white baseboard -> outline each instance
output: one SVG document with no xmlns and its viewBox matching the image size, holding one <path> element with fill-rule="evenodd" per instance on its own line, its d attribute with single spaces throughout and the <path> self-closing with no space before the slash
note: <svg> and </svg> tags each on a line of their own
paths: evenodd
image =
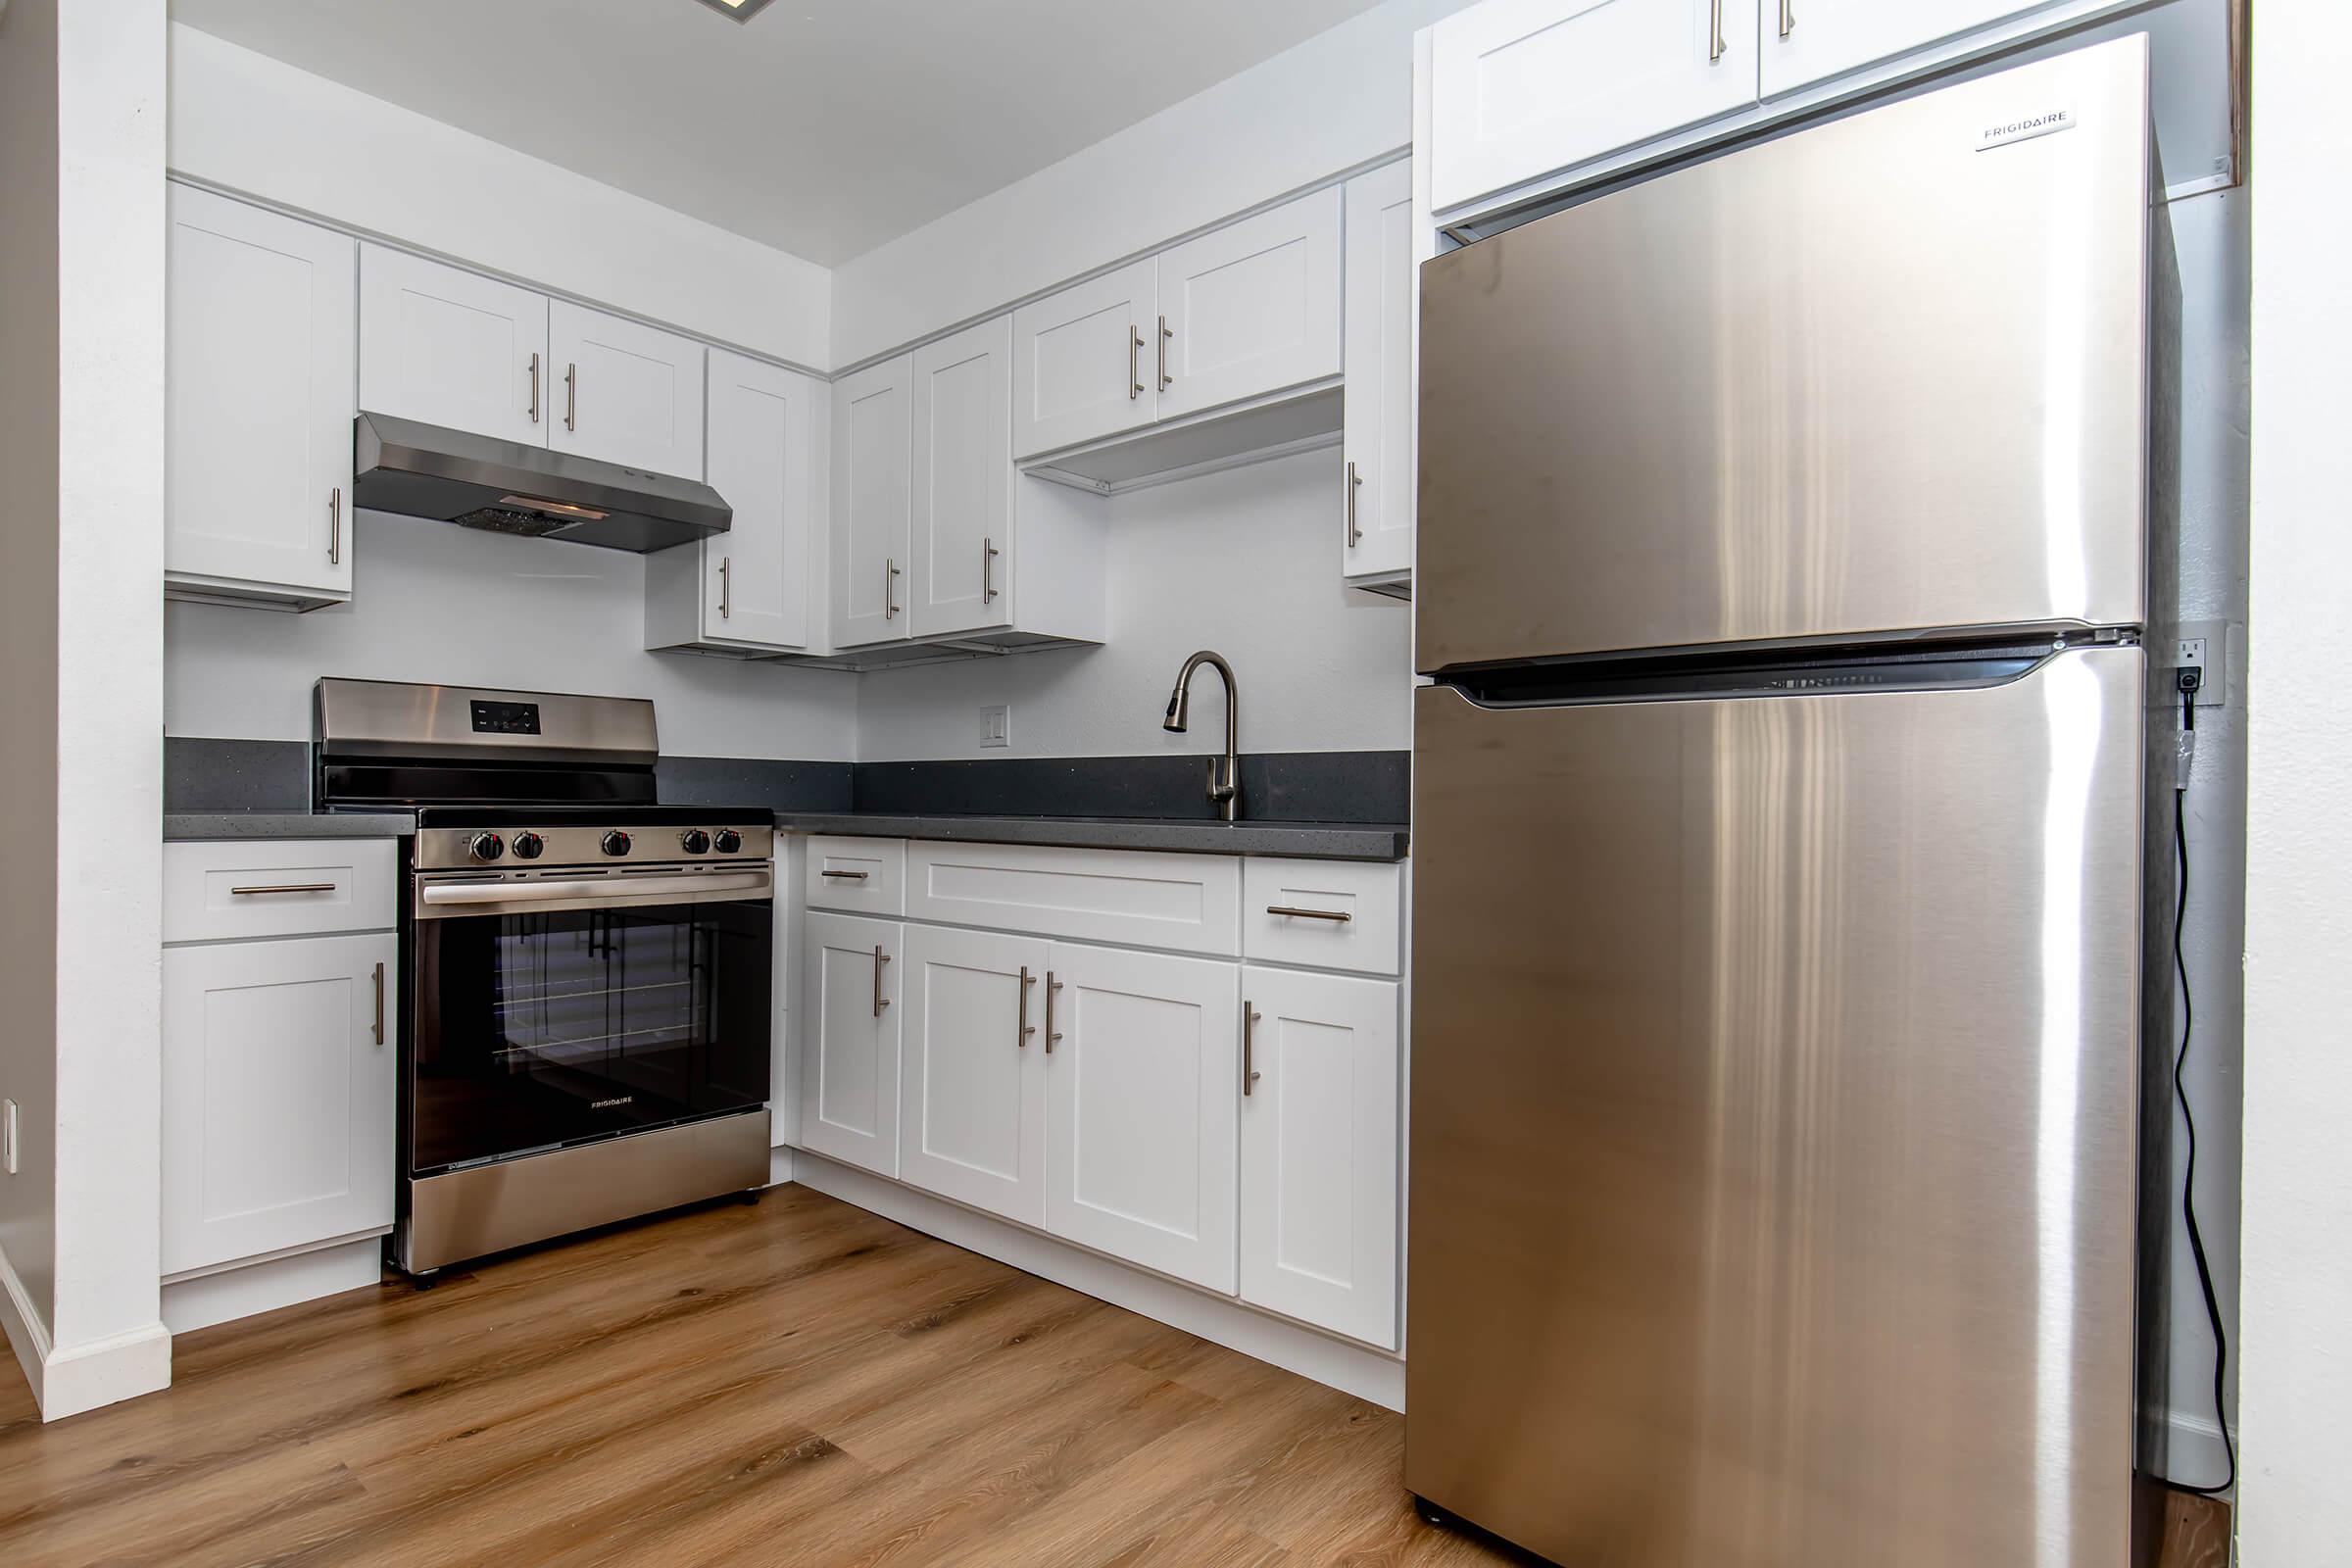
<svg viewBox="0 0 2352 1568">
<path fill-rule="evenodd" d="M 0 1250 L 0 1330 L 4 1333 L 31 1391 L 36 1406 L 41 1403 L 45 1365 L 50 1348 L 49 1329 L 4 1250 Z"/>
<path fill-rule="evenodd" d="M 925 1233 L 1386 1407 L 1403 1409 L 1404 1363 L 1394 1355 L 1343 1341 L 1221 1297 L 1214 1296 L 804 1151 L 792 1152 L 793 1178 L 803 1185 Z"/>
<path fill-rule="evenodd" d="M 795 1167 L 795 1151 L 788 1147 L 779 1146 L 771 1148 L 769 1179 L 769 1186 L 783 1185 L 793 1180 Z"/>
<path fill-rule="evenodd" d="M 162 1287 L 162 1318 L 169 1331 L 174 1335 L 379 1283 L 382 1266 L 381 1231 L 342 1243 L 279 1256 L 242 1266 L 168 1282 Z"/>
<path fill-rule="evenodd" d="M 56 1348 L 48 1326 L 5 1252 L 0 1252 L 0 1322 L 46 1423 L 170 1387 L 170 1337 L 160 1320 L 119 1335 L 63 1349 Z"/>
</svg>

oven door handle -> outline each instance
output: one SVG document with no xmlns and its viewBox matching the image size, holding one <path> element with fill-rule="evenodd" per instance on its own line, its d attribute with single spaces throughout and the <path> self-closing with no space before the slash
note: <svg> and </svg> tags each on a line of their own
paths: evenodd
<svg viewBox="0 0 2352 1568">
<path fill-rule="evenodd" d="M 524 907 L 559 903 L 598 906 L 658 902 L 698 902 L 714 897 L 757 898 L 772 896 L 772 878 L 767 871 L 753 872 L 501 882 L 427 883 L 417 889 L 418 906 L 463 910 Z"/>
</svg>

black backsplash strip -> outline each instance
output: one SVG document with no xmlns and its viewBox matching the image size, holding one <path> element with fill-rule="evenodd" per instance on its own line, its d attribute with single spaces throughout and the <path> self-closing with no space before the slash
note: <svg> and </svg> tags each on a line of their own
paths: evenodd
<svg viewBox="0 0 2352 1568">
<path fill-rule="evenodd" d="M 1110 817 L 1209 820 L 1217 813 L 1205 795 L 1207 757 L 1174 754 L 1143 757 L 873 762 L 663 757 L 657 766 L 659 798 L 666 804 L 766 807 L 777 810 Z M 1243 816 L 1261 821 L 1400 824 L 1409 820 L 1409 752 L 1249 753 L 1241 758 Z M 310 748 L 304 742 L 173 737 L 165 743 L 165 810 L 171 813 L 305 809 L 310 804 Z"/>
</svg>

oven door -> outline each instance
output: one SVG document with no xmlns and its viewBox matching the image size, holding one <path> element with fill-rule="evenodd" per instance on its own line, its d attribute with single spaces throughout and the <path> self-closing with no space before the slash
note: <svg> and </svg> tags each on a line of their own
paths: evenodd
<svg viewBox="0 0 2352 1568">
<path fill-rule="evenodd" d="M 549 872 L 513 880 L 419 876 L 412 908 L 412 1032 L 407 1090 L 407 1174 L 416 1177 L 757 1106 L 768 1099 L 772 994 L 773 889 L 763 864 L 674 876 Z"/>
</svg>

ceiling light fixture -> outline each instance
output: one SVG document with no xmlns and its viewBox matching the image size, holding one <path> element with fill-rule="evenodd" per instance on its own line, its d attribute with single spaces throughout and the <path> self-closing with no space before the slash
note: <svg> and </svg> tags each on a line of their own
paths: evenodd
<svg viewBox="0 0 2352 1568">
<path fill-rule="evenodd" d="M 746 22 L 768 5 L 771 0 L 701 0 L 704 4 L 741 23 Z"/>
</svg>

